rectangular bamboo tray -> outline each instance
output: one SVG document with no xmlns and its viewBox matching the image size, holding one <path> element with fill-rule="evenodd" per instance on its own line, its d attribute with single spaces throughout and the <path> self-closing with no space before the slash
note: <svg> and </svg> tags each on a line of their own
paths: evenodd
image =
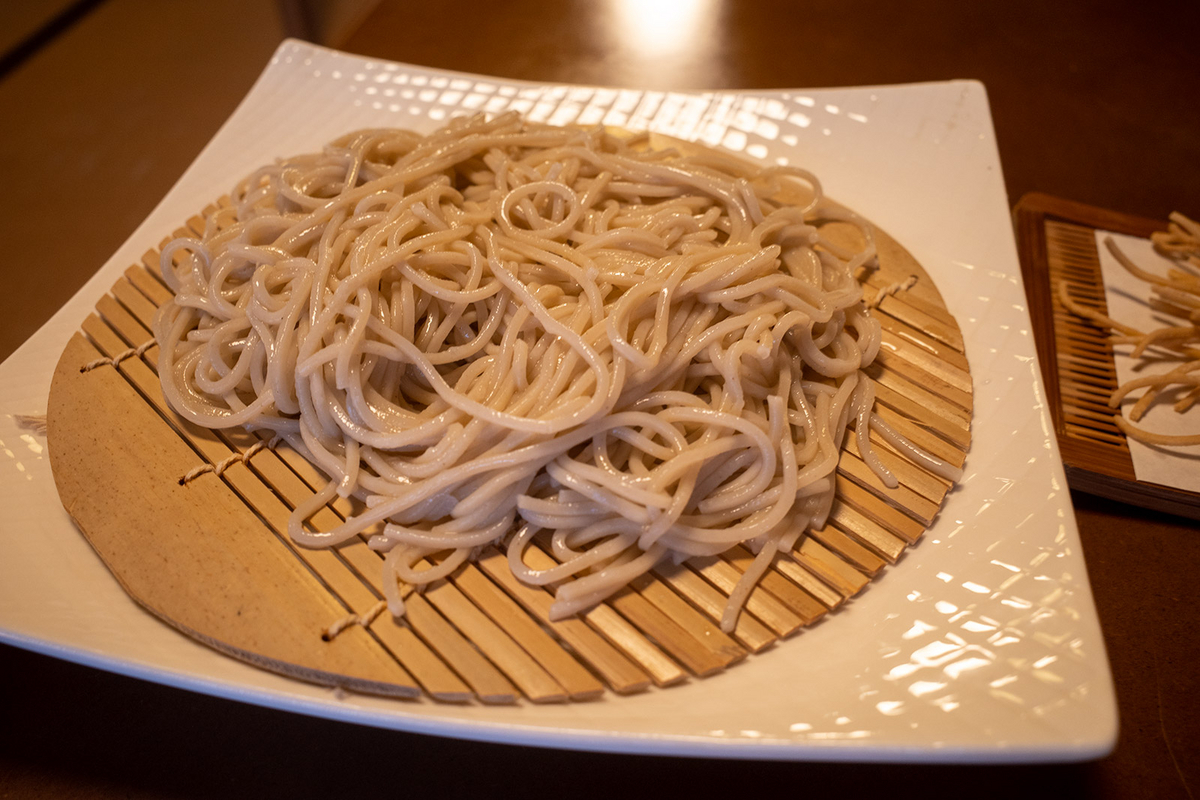
<svg viewBox="0 0 1200 800">
<path fill-rule="evenodd" d="M 1021 267 L 1047 396 L 1068 482 L 1073 489 L 1152 509 L 1200 520 L 1200 494 L 1137 480 L 1126 437 L 1114 424 L 1107 397 L 1118 387 L 1112 346 L 1104 332 L 1069 313 L 1057 302 L 1053 286 L 1066 280 L 1074 297 L 1107 315 L 1105 292 L 1094 232 L 1104 230 L 1142 237 L 1167 229 L 1166 223 L 1091 206 L 1040 193 L 1022 196 L 1013 211 Z"/>
</svg>

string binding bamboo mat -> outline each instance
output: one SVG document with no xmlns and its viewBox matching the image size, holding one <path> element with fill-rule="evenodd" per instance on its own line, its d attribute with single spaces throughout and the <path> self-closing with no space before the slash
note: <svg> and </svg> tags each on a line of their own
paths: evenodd
<svg viewBox="0 0 1200 800">
<path fill-rule="evenodd" d="M 150 325 L 156 308 L 172 296 L 158 276 L 158 251 L 150 250 L 101 299 L 65 348 L 55 371 L 48 408 L 50 461 L 63 505 L 122 586 L 143 607 L 183 632 L 230 656 L 297 679 L 373 694 L 454 702 L 557 702 L 592 699 L 610 690 L 622 695 L 716 674 L 834 612 L 897 561 L 931 524 L 952 486 L 872 437 L 872 444 L 901 485 L 887 490 L 858 456 L 856 434 L 851 430 L 838 467 L 836 500 L 826 528 L 805 535 L 790 554 L 779 555 L 750 596 L 735 630 L 727 636 L 718 624 L 726 599 L 754 556 L 744 548 L 657 569 L 578 618 L 550 622 L 551 592 L 516 582 L 503 552 L 491 547 L 446 579 L 405 597 L 406 616 L 397 622 L 383 609 L 379 556 L 361 538 L 327 551 L 297 547 L 286 537 L 287 516 L 326 479 L 292 448 L 248 432 L 206 430 L 179 419 L 162 398 Z M 961 332 L 929 276 L 901 246 L 878 229 L 879 267 L 864 276 L 864 294 L 883 326 L 883 347 L 869 374 L 876 384 L 877 413 L 921 448 L 960 467 L 971 442 L 972 384 Z M 331 529 L 354 510 L 353 501 L 337 499 L 310 518 L 317 529 Z M 199 234 L 214 205 L 170 237 Z M 525 557 L 535 569 L 554 563 L 547 551 L 532 546 Z"/>
<path fill-rule="evenodd" d="M 1078 203 L 1036 192 L 1021 198 L 1013 210 L 1020 258 L 1048 399 L 1068 482 L 1074 489 L 1200 520 L 1200 494 L 1137 480 L 1127 438 L 1116 425 L 1108 401 L 1118 384 L 1112 345 L 1108 333 L 1071 313 L 1060 304 L 1053 287 L 1064 281 L 1076 301 L 1107 315 L 1106 292 L 1094 233 L 1099 229 L 1146 238 L 1167 228 L 1166 223 Z"/>
</svg>

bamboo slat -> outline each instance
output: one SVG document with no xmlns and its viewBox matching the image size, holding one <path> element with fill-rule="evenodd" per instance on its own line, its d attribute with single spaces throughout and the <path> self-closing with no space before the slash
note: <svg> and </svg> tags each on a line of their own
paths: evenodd
<svg viewBox="0 0 1200 800">
<path fill-rule="evenodd" d="M 910 489 L 939 507 L 943 501 L 950 487 L 949 482 L 920 468 L 891 449 L 875 430 L 871 432 L 870 445 L 878 459 L 897 479 L 901 485 Z M 851 429 L 847 434 L 845 451 L 861 459 L 857 433 Z"/>
<path fill-rule="evenodd" d="M 924 532 L 924 525 L 890 504 L 863 489 L 842 476 L 837 477 L 838 497 L 840 501 L 858 511 L 864 516 L 901 537 L 910 544 L 916 541 Z"/>
<path fill-rule="evenodd" d="M 495 584 L 507 592 L 544 626 L 555 633 L 583 662 L 589 666 L 616 691 L 624 694 L 637 692 L 646 688 L 650 682 L 649 676 L 636 664 L 580 619 L 572 618 L 553 621 L 549 612 L 554 596 L 542 589 L 525 585 L 517 580 L 509 569 L 505 556 L 491 548 L 477 563 Z"/>
<path fill-rule="evenodd" d="M 423 595 L 436 608 L 493 664 L 498 668 L 533 702 L 558 702 L 566 699 L 566 691 L 537 662 L 495 623 L 482 612 L 450 581 L 438 581 L 427 588 Z"/>
<path fill-rule="evenodd" d="M 847 504 L 837 501 L 832 508 L 829 521 L 836 526 L 878 554 L 890 563 L 895 563 L 904 551 L 907 543 L 900 537 L 893 534 L 886 528 L 876 523 Z"/>
<path fill-rule="evenodd" d="M 687 678 L 687 673 L 654 641 L 641 634 L 633 623 L 614 610 L 611 603 L 604 603 L 583 614 L 583 618 L 597 631 L 624 652 L 646 670 L 657 685 L 664 686 L 679 682 Z M 544 570 L 557 565 L 556 560 L 536 546 L 527 548 L 524 556 L 526 564 L 536 570 Z M 690 650 L 688 641 L 674 641 L 675 634 L 687 638 L 678 631 L 663 627 L 659 633 L 675 651 Z"/>
<path fill-rule="evenodd" d="M 654 574 L 671 587 L 680 597 L 685 599 L 706 614 L 711 620 L 720 621 L 726 604 L 726 596 L 686 566 L 667 563 L 654 567 Z M 776 642 L 776 635 L 749 613 L 739 615 L 733 635 L 738 642 L 752 652 L 759 652 Z"/>
<path fill-rule="evenodd" d="M 717 672 L 738 658 L 712 651 L 690 631 L 659 609 L 639 593 L 627 588 L 610 597 L 608 604 L 638 629 L 694 674 L 703 677 Z"/>
<path fill-rule="evenodd" d="M 643 575 L 633 581 L 630 586 L 665 616 L 683 628 L 706 649 L 710 651 L 713 657 L 723 668 L 746 657 L 747 651 L 666 584 L 650 575 Z"/>
<path fill-rule="evenodd" d="M 952 319 L 948 320 L 940 314 L 934 314 L 930 306 L 920 306 L 912 301 L 906 302 L 894 296 L 885 298 L 877 307 L 884 313 L 897 319 L 911 327 L 924 331 L 929 337 L 946 344 L 962 353 L 964 345 L 961 332 Z"/>
<path fill-rule="evenodd" d="M 487 548 L 476 559 L 420 592 L 402 586 L 406 614 L 395 619 L 384 606 L 382 559 L 362 535 L 329 550 L 296 546 L 287 534 L 290 515 L 329 479 L 286 443 L 241 430 L 212 431 L 175 416 L 162 395 L 151 332 L 155 312 L 172 294 L 159 276 L 159 251 L 149 250 L 101 298 L 59 361 L 50 402 L 51 457 L 60 492 L 80 527 L 130 594 L 154 614 L 221 651 L 296 678 L 377 694 L 490 704 L 592 700 L 607 690 L 627 694 L 722 672 L 841 607 L 917 539 L 936 514 L 951 487 L 871 434 L 872 449 L 901 485 L 888 490 L 863 462 L 853 429 L 839 467 L 838 495 L 827 527 L 803 537 L 792 554 L 779 554 L 753 589 L 730 634 L 719 629 L 728 598 L 755 555 L 739 545 L 721 556 L 660 565 L 606 602 L 574 618 L 552 619 L 553 588 L 524 585 L 512 575 L 503 549 Z M 879 416 L 931 453 L 961 466 L 970 438 L 971 380 L 958 329 L 930 278 L 895 241 L 879 231 L 880 264 L 866 278 L 864 297 L 885 293 L 876 312 L 884 331 L 884 355 L 875 370 Z M 338 497 L 307 519 L 312 530 L 330 530 L 362 509 L 356 500 Z M 226 197 L 174 233 L 196 236 Z M 525 561 L 536 570 L 556 564 L 546 550 L 530 547 Z M 1092 408 L 1080 400 L 1081 418 Z"/>
<path fill-rule="evenodd" d="M 838 473 L 921 522 L 927 528 L 938 511 L 939 505 L 925 498 L 902 484 L 892 487 L 886 486 L 875 472 L 862 460 L 846 450 L 839 462 Z"/>
<path fill-rule="evenodd" d="M 841 531 L 836 526 L 828 525 L 823 528 L 813 530 L 810 535 L 830 550 L 838 554 L 854 567 L 869 576 L 873 577 L 885 566 L 887 562 L 851 537 Z"/>
<path fill-rule="evenodd" d="M 613 609 L 610 604 L 601 604 L 584 613 L 583 618 L 613 644 L 623 651 L 647 671 L 656 685 L 663 687 L 683 682 L 687 677 L 687 672 L 677 664 L 651 641 L 641 634 L 636 627 Z"/>
<path fill-rule="evenodd" d="M 942 353 L 935 353 L 915 345 L 910 341 L 895 335 L 885 329 L 881 336 L 882 350 L 886 357 L 894 356 L 910 363 L 916 368 L 932 376 L 959 393 L 960 398 L 964 395 L 969 396 L 972 390 L 971 377 L 967 368 L 958 366 L 949 362 Z M 942 347 L 944 352 L 955 352 L 948 348 Z M 963 398 L 963 402 L 969 403 L 969 399 Z"/>
<path fill-rule="evenodd" d="M 749 594 L 744 607 L 746 613 L 752 614 L 780 636 L 789 636 L 805 624 L 803 618 L 793 612 L 760 583 Z M 744 571 L 724 557 L 693 558 L 689 563 L 699 574 L 727 595 L 732 593 Z M 726 557 L 733 558 L 727 552 Z"/>
<path fill-rule="evenodd" d="M 840 558 L 835 552 L 823 546 L 812 536 L 803 540 L 796 555 L 796 560 L 846 597 L 852 596 L 862 590 L 869 581 L 868 577 Z"/>
<path fill-rule="evenodd" d="M 805 626 L 814 622 L 826 613 L 827 608 L 811 594 L 799 585 L 784 578 L 782 574 L 775 570 L 769 570 L 759 582 L 762 589 L 780 602 L 789 610 L 800 618 Z M 753 560 L 753 555 L 742 546 L 737 546 L 725 554 L 725 558 L 735 567 L 743 571 L 748 568 Z M 776 566 L 785 556 L 776 556 L 774 562 Z"/>
<path fill-rule="evenodd" d="M 878 408 L 894 410 L 900 419 L 913 423 L 951 444 L 960 451 L 965 451 L 970 441 L 969 421 L 948 404 L 921 390 L 913 384 L 899 378 L 891 379 L 883 372 L 875 369 L 879 376 L 875 381 L 875 394 Z M 936 453 L 940 458 L 942 452 L 949 454 L 952 448 L 938 447 Z"/>
<path fill-rule="evenodd" d="M 923 421 L 922 417 L 908 415 L 902 410 L 880 402 L 876 407 L 875 414 L 908 440 L 928 453 L 957 467 L 962 467 L 969 442 L 969 430 L 964 440 L 963 434 L 958 432 L 948 435 L 941 434 L 932 426 Z M 916 413 L 921 414 L 922 410 L 918 407 Z"/>
<path fill-rule="evenodd" d="M 566 651 L 532 618 L 514 601 L 474 565 L 464 565 L 455 577 L 455 586 L 469 596 L 473 602 L 516 640 L 566 691 L 571 699 L 578 700 L 591 699 L 603 693 L 604 685 Z"/>
<path fill-rule="evenodd" d="M 776 562 L 775 567 L 778 572 L 804 590 L 808 594 L 817 599 L 829 610 L 834 610 L 843 604 L 846 597 L 828 585 L 794 559 L 781 559 Z"/>
<path fill-rule="evenodd" d="M 418 593 L 413 592 L 406 600 L 405 621 L 453 671 L 463 679 L 482 703 L 505 704 L 515 702 L 518 692 L 498 669 L 469 641 L 464 637 L 427 601 Z"/>
<path fill-rule="evenodd" d="M 936 357 L 940 360 L 964 372 L 969 372 L 970 368 L 965 355 L 952 347 L 927 336 L 920 331 L 886 314 L 879 314 L 878 318 L 883 332 L 883 340 L 900 347 L 902 343 L 918 348 Z"/>
</svg>

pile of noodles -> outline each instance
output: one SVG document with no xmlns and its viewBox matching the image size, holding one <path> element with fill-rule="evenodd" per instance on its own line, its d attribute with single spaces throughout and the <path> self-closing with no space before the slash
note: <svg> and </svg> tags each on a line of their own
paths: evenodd
<svg viewBox="0 0 1200 800">
<path fill-rule="evenodd" d="M 401 584 L 420 585 L 444 577 L 487 545 L 507 546 L 512 569 L 522 582 L 556 586 L 554 614 L 563 617 L 600 601 L 665 559 L 717 554 L 743 542 L 759 555 L 734 594 L 722 625 L 731 628 L 742 600 L 777 552 L 788 552 L 809 525 L 823 526 L 833 499 L 835 470 L 847 426 L 876 430 L 903 446 L 872 413 L 872 383 L 862 375 L 880 347 L 880 327 L 867 313 L 853 272 L 874 258 L 873 245 L 851 254 L 823 241 L 814 220 L 854 218 L 824 202 L 817 179 L 797 167 L 755 167 L 710 151 L 651 150 L 644 138 L 534 124 L 512 116 L 460 119 L 428 137 L 400 130 L 364 130 L 344 136 L 318 152 L 263 167 L 235 187 L 232 206 L 211 219 L 202 239 L 176 239 L 162 253 L 163 276 L 176 295 L 155 320 L 163 390 L 174 410 L 199 425 L 275 432 L 330 476 L 330 482 L 291 515 L 289 534 L 302 546 L 333 546 L 361 534 L 386 555 L 384 582 L 391 612 L 403 613 Z M 306 519 L 336 495 L 359 498 L 361 511 L 331 531 L 312 531 Z M 521 556 L 529 546 L 544 547 L 561 565 L 533 571 Z M 885 479 L 891 480 L 859 436 L 864 456 Z"/>
</svg>

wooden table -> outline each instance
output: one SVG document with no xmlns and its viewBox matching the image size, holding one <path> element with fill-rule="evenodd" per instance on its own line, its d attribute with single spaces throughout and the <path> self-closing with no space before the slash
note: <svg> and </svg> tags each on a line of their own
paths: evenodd
<svg viewBox="0 0 1200 800">
<path fill-rule="evenodd" d="M 107 1 L 57 4 L 69 16 L 16 20 L 41 37 L 0 40 L 10 54 L 1 73 L 0 173 L 6 180 L 0 228 L 5 253 L 0 279 L 0 358 L 7 356 L 61 305 L 132 231 L 233 109 L 284 34 L 302 32 L 349 51 L 425 65 L 523 79 L 674 89 L 823 87 L 976 78 L 988 87 L 1010 202 L 1034 190 L 1153 218 L 1177 209 L 1200 215 L 1200 110 L 1194 42 L 1200 11 L 1195 3 L 975 4 L 936 0 L 904 4 L 877 2 L 569 2 L 343 3 L 314 12 L 309 3 Z M 792 791 L 816 796 L 907 796 L 954 789 L 978 796 L 1193 797 L 1200 788 L 1199 639 L 1195 629 L 1200 534 L 1190 522 L 1076 494 L 1077 517 L 1118 691 L 1122 731 L 1115 754 L 1094 764 L 1028 767 L 914 767 L 752 763 L 612 756 L 483 745 L 362 728 L 249 707 L 91 670 L 8 647 L 0 647 L 0 797 L 346 796 L 500 794 L 517 790 L 608 797 L 650 782 L 698 795 Z M 661 10 L 663 24 L 689 30 L 684 48 L 663 34 L 637 33 Z"/>
</svg>

